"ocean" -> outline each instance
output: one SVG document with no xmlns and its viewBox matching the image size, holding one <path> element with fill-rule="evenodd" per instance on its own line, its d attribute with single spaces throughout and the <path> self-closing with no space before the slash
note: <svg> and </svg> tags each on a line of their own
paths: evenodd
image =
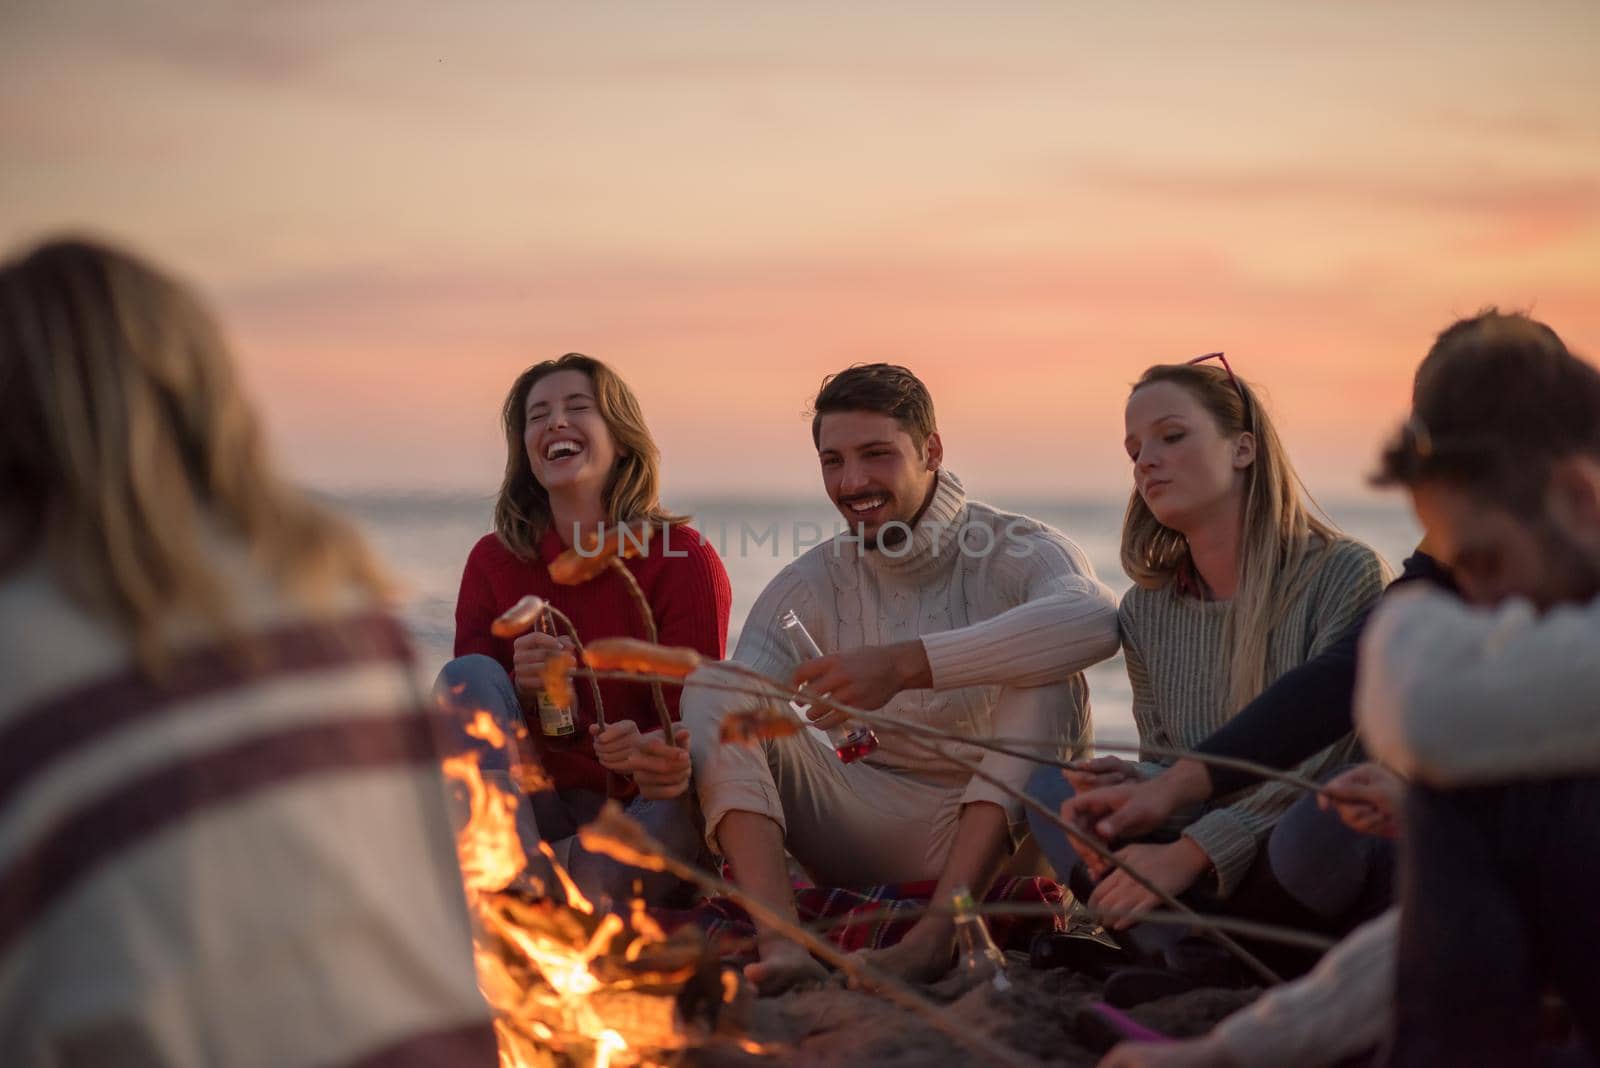
<svg viewBox="0 0 1600 1068">
<path fill-rule="evenodd" d="M 344 494 L 323 498 L 358 524 L 401 585 L 403 619 L 417 646 L 422 670 L 431 678 L 452 654 L 454 606 L 464 560 L 471 545 L 492 526 L 492 497 L 468 495 Z M 673 499 L 672 508 L 692 514 L 694 525 L 719 548 L 734 589 L 729 647 L 732 651 L 749 608 L 764 586 L 806 544 L 830 536 L 840 519 L 827 500 L 739 498 Z M 1085 549 L 1100 579 L 1119 592 L 1130 585 L 1118 562 L 1118 541 L 1125 498 L 1119 497 L 1038 500 L 987 498 L 995 506 L 1035 517 L 1063 531 Z M 1337 524 L 1384 556 L 1396 570 L 1421 536 L 1410 511 L 1399 499 L 1320 502 Z M 1088 670 L 1097 736 L 1107 740 L 1134 740 L 1130 688 L 1120 655 Z"/>
</svg>

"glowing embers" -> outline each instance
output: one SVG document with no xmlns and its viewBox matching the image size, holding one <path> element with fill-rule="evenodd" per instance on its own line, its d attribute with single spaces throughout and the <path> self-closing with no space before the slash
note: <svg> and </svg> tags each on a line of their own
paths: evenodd
<svg viewBox="0 0 1600 1068">
<path fill-rule="evenodd" d="M 517 799 L 481 774 L 476 752 L 444 761 L 444 773 L 469 815 L 456 840 L 474 928 L 474 952 L 480 989 L 493 1009 L 503 1068 L 579 1065 L 606 1068 L 659 1063 L 664 1054 L 706 1041 L 715 1030 L 732 1031 L 748 1002 L 736 973 L 726 972 L 698 929 L 690 925 L 667 937 L 636 899 L 611 912 L 607 901 L 592 904 L 583 897 L 548 844 L 541 841 L 531 867 L 516 830 Z M 468 734 L 501 748 L 509 741 L 486 713 L 470 720 Z M 659 859 L 640 849 L 634 858 L 638 867 L 658 869 Z M 625 819 L 606 835 L 627 834 Z"/>
</svg>

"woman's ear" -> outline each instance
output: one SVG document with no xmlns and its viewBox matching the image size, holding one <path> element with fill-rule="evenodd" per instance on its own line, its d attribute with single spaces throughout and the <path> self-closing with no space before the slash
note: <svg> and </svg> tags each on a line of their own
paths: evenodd
<svg viewBox="0 0 1600 1068">
<path fill-rule="evenodd" d="M 1256 451 L 1256 440 L 1252 432 L 1244 432 L 1239 435 L 1234 444 L 1233 467 L 1237 470 L 1242 470 L 1249 467 L 1255 461 Z"/>
</svg>

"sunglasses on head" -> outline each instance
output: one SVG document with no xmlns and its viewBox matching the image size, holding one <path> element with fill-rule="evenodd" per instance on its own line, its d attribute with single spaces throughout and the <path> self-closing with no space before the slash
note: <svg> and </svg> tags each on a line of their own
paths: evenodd
<svg viewBox="0 0 1600 1068">
<path fill-rule="evenodd" d="M 1233 371 L 1223 352 L 1218 351 L 1196 357 L 1192 359 L 1185 361 L 1185 365 L 1192 366 L 1214 359 L 1220 363 L 1227 375 L 1230 382 L 1238 394 L 1247 416 L 1250 411 L 1250 405 L 1246 394 L 1239 380 Z"/>
</svg>

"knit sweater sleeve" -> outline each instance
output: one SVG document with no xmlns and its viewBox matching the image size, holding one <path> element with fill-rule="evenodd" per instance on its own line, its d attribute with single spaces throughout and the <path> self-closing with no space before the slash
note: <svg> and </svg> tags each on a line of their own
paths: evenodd
<svg viewBox="0 0 1600 1068">
<path fill-rule="evenodd" d="M 665 548 L 673 554 L 673 564 L 664 577 L 653 605 L 660 644 L 692 648 L 708 659 L 721 660 L 725 654 L 731 607 L 731 587 L 725 567 L 711 544 L 688 527 L 674 527 L 665 537 L 669 539 Z M 671 718 L 679 720 L 682 687 L 665 685 L 663 692 Z"/>
<path fill-rule="evenodd" d="M 1300 666 L 1286 672 L 1235 716 L 1195 748 L 1201 753 L 1252 761 L 1285 770 L 1354 731 L 1353 711 L 1359 642 L 1371 617 L 1370 611 L 1330 646 Z M 1447 579 L 1435 561 L 1418 551 L 1405 561 L 1404 571 L 1385 592 L 1385 598 L 1415 582 L 1442 589 Z M 1224 796 L 1259 783 L 1259 779 L 1247 772 L 1213 766 L 1208 771 L 1215 796 Z"/>
<path fill-rule="evenodd" d="M 489 559 L 498 546 L 492 534 L 481 539 L 470 552 L 463 571 L 455 613 L 456 624 L 453 654 L 458 657 L 473 654 L 483 654 L 500 661 L 509 669 L 510 663 L 510 643 L 491 635 L 491 623 L 506 606 L 495 605 L 489 574 Z"/>
<path fill-rule="evenodd" d="M 1332 950 L 1302 979 L 1273 989 L 1220 1024 L 1212 1034 L 1238 1068 L 1272 1068 L 1294 1064 L 1331 1064 L 1375 1048 L 1383 1039 L 1392 1018 L 1399 920 L 1399 908 L 1392 908 L 1356 930 Z"/>
<path fill-rule="evenodd" d="M 1035 687 L 1065 681 L 1090 666 L 1115 654 L 1119 645 L 1114 594 L 1096 579 L 1086 557 L 1070 540 L 1046 528 L 1022 532 L 1007 528 L 1008 547 L 995 555 L 991 575 L 1005 601 L 1014 607 L 966 627 L 922 636 L 935 691 L 985 685 Z"/>
<path fill-rule="evenodd" d="M 1600 599 L 1536 615 L 1528 602 L 1515 601 L 1493 611 L 1475 609 L 1439 591 L 1418 590 L 1392 596 L 1376 613 L 1362 641 L 1355 710 L 1361 736 L 1373 756 L 1414 781 L 1447 788 L 1600 772 Z"/>
<path fill-rule="evenodd" d="M 1228 896 L 1237 888 L 1253 861 L 1262 842 L 1300 792 L 1285 783 L 1270 782 L 1244 792 L 1232 803 L 1212 809 L 1185 828 L 1184 834 L 1203 850 L 1215 868 L 1219 895 Z M 1313 627 L 1306 659 L 1313 659 L 1338 643 L 1380 596 L 1387 578 L 1381 558 L 1360 543 L 1342 542 L 1329 549 L 1311 588 Z M 1352 757 L 1353 741 L 1348 736 L 1301 762 L 1295 770 L 1304 778 L 1319 779 Z"/>
</svg>

